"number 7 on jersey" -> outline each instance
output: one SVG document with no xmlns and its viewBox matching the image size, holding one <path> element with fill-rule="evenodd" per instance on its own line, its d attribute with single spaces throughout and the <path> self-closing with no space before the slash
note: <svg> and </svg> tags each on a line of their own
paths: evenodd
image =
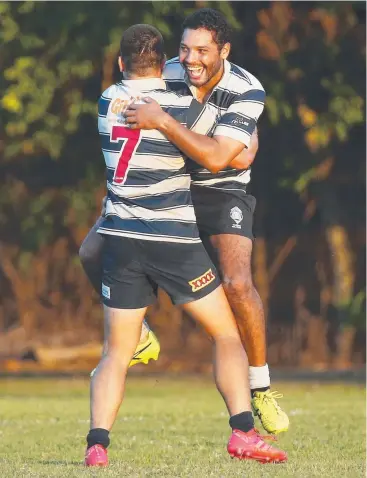
<svg viewBox="0 0 367 478">
<path fill-rule="evenodd" d="M 129 162 L 134 154 L 141 139 L 141 130 L 137 129 L 133 130 L 124 126 L 114 125 L 112 128 L 110 138 L 111 142 L 118 142 L 122 140 L 125 140 L 122 145 L 119 156 L 117 164 L 115 170 L 113 181 L 117 184 L 123 184 L 126 178 L 127 173 L 129 165 Z"/>
</svg>

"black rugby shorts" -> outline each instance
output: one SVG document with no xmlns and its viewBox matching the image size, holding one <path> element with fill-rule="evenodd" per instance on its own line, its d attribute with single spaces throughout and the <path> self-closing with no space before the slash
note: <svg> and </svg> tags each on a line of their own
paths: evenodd
<svg viewBox="0 0 367 478">
<path fill-rule="evenodd" d="M 207 253 L 202 243 L 188 244 L 134 239 L 106 234 L 103 249 L 102 301 L 107 306 L 120 309 L 134 309 L 146 307 L 156 300 L 154 293 L 157 285 L 167 292 L 174 304 L 184 304 L 204 297 L 216 289 L 220 284 L 218 274 Z"/>
<path fill-rule="evenodd" d="M 249 238 L 254 240 L 253 229 L 253 217 L 256 205 L 256 199 L 252 195 L 246 194 L 245 190 L 237 189 L 231 191 L 191 185 L 191 189 L 192 199 L 196 215 L 198 228 L 201 236 L 209 236 L 221 234 L 234 234 Z"/>
</svg>

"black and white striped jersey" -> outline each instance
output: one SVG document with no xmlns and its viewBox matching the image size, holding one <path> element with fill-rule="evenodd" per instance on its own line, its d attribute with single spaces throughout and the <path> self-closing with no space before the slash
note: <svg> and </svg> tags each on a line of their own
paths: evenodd
<svg viewBox="0 0 367 478">
<path fill-rule="evenodd" d="M 215 116 L 210 108 L 203 108 L 190 96 L 184 96 L 166 90 L 166 82 L 158 78 L 125 80 L 108 88 L 99 99 L 98 112 L 98 126 L 107 172 L 108 199 L 106 209 L 106 218 L 99 229 L 99 233 L 117 235 L 140 239 L 187 243 L 198 243 L 200 240 L 190 193 L 190 179 L 182 152 L 157 130 L 133 130 L 126 127 L 123 113 L 128 104 L 148 95 L 159 103 L 164 110 L 185 126 L 192 127 L 193 131 L 206 135 L 212 128 L 215 121 Z M 195 108 L 200 114 L 194 125 L 186 124 L 191 116 L 190 103 L 196 103 Z"/>
<path fill-rule="evenodd" d="M 242 68 L 225 60 L 223 77 L 213 90 L 206 103 L 209 108 L 215 110 L 217 118 L 216 122 L 208 136 L 220 135 L 229 137 L 242 142 L 247 147 L 258 120 L 264 108 L 265 98 L 264 88 L 256 77 Z M 216 175 L 190 160 L 190 171 L 193 185 L 199 187 L 201 186 L 224 190 L 242 189 L 250 180 L 250 170 L 238 170 L 228 167 Z M 196 88 L 187 81 L 184 70 L 180 64 L 178 58 L 173 58 L 166 63 L 163 73 L 163 78 L 168 82 L 168 88 L 181 94 L 190 94 L 196 98 Z"/>
</svg>

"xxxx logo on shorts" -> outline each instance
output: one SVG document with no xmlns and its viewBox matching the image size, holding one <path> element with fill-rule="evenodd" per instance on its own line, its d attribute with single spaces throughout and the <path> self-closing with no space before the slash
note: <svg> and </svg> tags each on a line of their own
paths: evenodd
<svg viewBox="0 0 367 478">
<path fill-rule="evenodd" d="M 209 269 L 209 270 L 199 277 L 190 281 L 189 280 L 189 284 L 192 288 L 192 291 L 195 292 L 203 288 L 215 280 L 215 276 L 211 269 Z"/>
</svg>

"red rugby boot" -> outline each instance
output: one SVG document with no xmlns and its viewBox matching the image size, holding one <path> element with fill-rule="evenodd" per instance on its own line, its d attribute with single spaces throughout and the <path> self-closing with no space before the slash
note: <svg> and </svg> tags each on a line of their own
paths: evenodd
<svg viewBox="0 0 367 478">
<path fill-rule="evenodd" d="M 107 449 L 102 446 L 103 445 L 97 444 L 96 444 L 86 450 L 84 465 L 88 467 L 95 466 L 104 467 L 108 466 L 108 458 Z"/>
<path fill-rule="evenodd" d="M 272 437 L 262 437 L 255 428 L 248 432 L 244 432 L 237 429 L 233 429 L 232 434 L 229 440 L 227 447 L 228 452 L 232 458 L 236 457 L 242 460 L 255 460 L 261 463 L 281 463 L 287 461 L 287 454 L 283 451 L 265 443 L 264 438 L 275 439 Z"/>
</svg>

